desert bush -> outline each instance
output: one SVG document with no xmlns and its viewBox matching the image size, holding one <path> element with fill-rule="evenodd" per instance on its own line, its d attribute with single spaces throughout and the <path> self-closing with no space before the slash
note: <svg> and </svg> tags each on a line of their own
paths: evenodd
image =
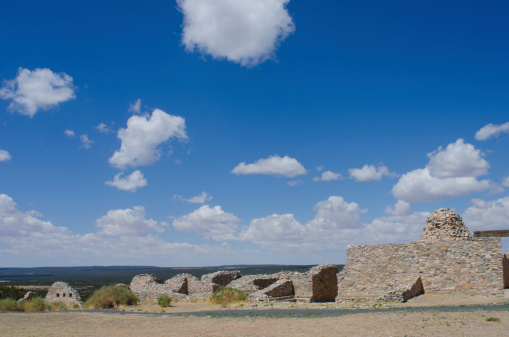
<svg viewBox="0 0 509 337">
<path fill-rule="evenodd" d="M 493 317 L 486 318 L 486 321 L 490 321 L 499 322 L 502 320 L 499 318 L 494 317 Z"/>
<path fill-rule="evenodd" d="M 209 299 L 211 303 L 226 305 L 244 301 L 246 301 L 248 297 L 248 293 L 241 290 L 229 287 L 220 287 L 211 295 Z"/>
<path fill-rule="evenodd" d="M 169 307 L 172 301 L 172 297 L 166 294 L 162 294 L 164 295 L 160 295 L 157 299 L 157 304 L 161 306 L 162 307 Z"/>
<path fill-rule="evenodd" d="M 20 305 L 21 306 L 23 311 L 45 311 L 47 307 L 47 305 L 43 298 L 39 297 L 37 297 L 30 300 L 21 302 Z"/>
<path fill-rule="evenodd" d="M 6 298 L 8 299 L 4 299 L 0 300 L 0 311 L 20 311 L 23 309 L 18 305 L 17 301 L 11 298 Z"/>
<path fill-rule="evenodd" d="M 108 286 L 104 286 L 98 290 L 94 292 L 86 302 L 85 307 L 89 308 L 91 307 L 95 309 L 104 309 L 117 307 L 122 304 L 123 305 L 134 305 L 139 303 L 139 299 L 133 292 L 126 288 L 112 285 Z"/>
<path fill-rule="evenodd" d="M 64 302 L 60 301 L 55 301 L 57 302 L 52 302 L 48 304 L 48 310 L 52 311 L 56 311 L 67 310 L 67 306 Z"/>
</svg>

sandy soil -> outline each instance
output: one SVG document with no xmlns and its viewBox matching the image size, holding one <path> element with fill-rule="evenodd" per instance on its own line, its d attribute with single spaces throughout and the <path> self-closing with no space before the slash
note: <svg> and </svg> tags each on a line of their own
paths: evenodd
<svg viewBox="0 0 509 337">
<path fill-rule="evenodd" d="M 346 336 L 433 336 L 509 336 L 509 311 L 484 310 L 469 312 L 382 312 L 351 314 L 334 317 L 305 318 L 227 317 L 218 318 L 185 316 L 123 315 L 116 313 L 87 313 L 74 311 L 45 313 L 0 313 L 0 336 L 165 336 L 329 336 L 333 335 Z M 261 304 L 254 308 L 246 304 L 229 308 L 237 309 L 308 308 L 336 308 L 411 307 L 423 306 L 485 304 L 507 302 L 509 299 L 474 297 L 429 295 L 425 294 L 402 304 L 370 302 L 361 304 L 303 304 L 289 303 L 270 305 Z M 222 310 L 221 306 L 200 302 L 196 303 L 178 302 L 171 307 L 162 309 L 156 305 L 147 305 L 122 308 L 127 311 L 160 312 L 182 312 L 216 310 Z M 486 321 L 490 317 L 499 319 L 501 321 Z"/>
<path fill-rule="evenodd" d="M 7 336 L 334 336 L 473 336 L 507 336 L 509 329 L 509 312 L 489 311 L 478 312 L 394 313 L 352 314 L 338 317 L 314 318 L 248 318 L 173 317 L 169 316 L 105 314 L 71 312 L 27 314 L 6 313 L 0 314 L 0 336 Z M 489 317 L 497 318 L 501 321 L 485 321 Z"/>
</svg>

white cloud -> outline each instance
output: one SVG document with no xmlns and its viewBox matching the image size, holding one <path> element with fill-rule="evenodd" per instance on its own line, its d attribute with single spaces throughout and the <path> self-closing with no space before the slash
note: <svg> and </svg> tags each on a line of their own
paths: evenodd
<svg viewBox="0 0 509 337">
<path fill-rule="evenodd" d="M 465 144 L 461 138 L 454 143 L 449 144 L 446 149 L 439 148 L 427 156 L 431 159 L 424 169 L 419 169 L 403 174 L 397 184 L 393 187 L 392 192 L 396 198 L 409 202 L 427 202 L 436 201 L 482 191 L 495 186 L 488 180 L 479 181 L 476 177 L 487 173 L 490 164 L 482 158 L 480 151 L 475 149 L 471 144 Z"/>
<path fill-rule="evenodd" d="M 317 213 L 314 219 L 308 222 L 307 227 L 313 231 L 319 231 L 355 228 L 359 226 L 360 220 L 359 214 L 368 211 L 360 209 L 358 204 L 354 202 L 348 203 L 342 197 L 336 196 L 331 196 L 327 200 L 317 203 L 314 209 Z"/>
<path fill-rule="evenodd" d="M 428 155 L 430 159 L 427 166 L 431 176 L 439 178 L 475 177 L 482 175 L 486 175 L 490 166 L 488 162 L 482 158 L 481 151 L 476 149 L 473 145 L 464 143 L 463 139 L 459 139 L 454 143 L 449 144 L 444 151 L 440 146 L 439 149 L 429 154 Z"/>
<path fill-rule="evenodd" d="M 402 176 L 396 185 L 392 189 L 393 195 L 397 198 L 409 202 L 428 202 L 437 201 L 482 191 L 491 187 L 491 183 L 487 180 L 478 181 L 475 177 L 443 178 L 432 177 L 428 168 L 414 170 L 407 173 Z"/>
<path fill-rule="evenodd" d="M 109 127 L 104 123 L 100 122 L 102 123 L 100 123 L 95 127 L 99 132 L 104 133 L 108 133 L 112 131 L 110 127 Z"/>
<path fill-rule="evenodd" d="M 297 221 L 292 214 L 279 215 L 275 214 L 264 218 L 252 219 L 248 228 L 240 237 L 244 240 L 251 241 L 264 246 L 286 244 L 294 242 L 295 243 L 303 241 L 306 233 L 306 228 Z"/>
<path fill-rule="evenodd" d="M 506 187 L 509 187 L 509 176 L 507 178 L 506 176 L 502 182 L 502 185 Z"/>
<path fill-rule="evenodd" d="M 191 231 L 203 235 L 207 238 L 211 238 L 216 241 L 229 240 L 235 240 L 235 233 L 238 227 L 237 223 L 241 221 L 241 220 L 232 214 L 223 211 L 219 205 L 211 208 L 206 204 L 193 212 L 177 218 L 173 220 L 173 225 L 177 230 L 184 231 Z"/>
<path fill-rule="evenodd" d="M 67 229 L 63 227 L 56 227 L 50 222 L 41 220 L 36 217 L 38 213 L 31 211 L 24 213 L 19 210 L 18 209 L 16 204 L 11 197 L 5 194 L 0 194 L 0 237 L 10 237 L 14 236 L 19 237 L 26 237 L 32 232 L 45 233 L 43 234 L 52 233 L 68 233 Z"/>
<path fill-rule="evenodd" d="M 129 118 L 127 122 L 127 128 L 118 130 L 118 138 L 122 141 L 120 150 L 116 151 L 109 159 L 110 164 L 120 169 L 124 169 L 129 166 L 134 167 L 148 165 L 152 164 L 160 158 L 161 152 L 158 146 L 171 138 L 175 137 L 181 140 L 188 140 L 185 130 L 185 121 L 183 117 L 170 115 L 159 109 L 155 109 L 151 116 L 140 116 L 136 115 Z"/>
<path fill-rule="evenodd" d="M 207 54 L 219 59 L 225 58 L 230 61 L 246 66 L 254 66 L 273 57 L 274 53 L 280 42 L 286 39 L 295 29 L 292 19 L 285 7 L 290 0 L 192 0 L 177 0 L 177 4 L 184 17 L 182 40 L 188 53 L 197 50 L 203 54 Z"/>
<path fill-rule="evenodd" d="M 75 98 L 73 80 L 70 76 L 64 73 L 56 73 L 46 68 L 42 69 L 38 68 L 32 71 L 24 68 L 19 68 L 16 78 L 4 81 L 4 85 L 0 89 L 0 98 L 11 101 L 8 108 L 12 111 L 16 111 L 23 115 L 32 117 L 40 110 L 46 110 L 68 100 Z"/>
<path fill-rule="evenodd" d="M 135 103 L 129 105 L 128 112 L 131 112 L 136 114 L 140 114 L 141 112 L 141 99 L 137 99 L 135 102 Z"/>
<path fill-rule="evenodd" d="M 313 180 L 314 181 L 332 181 L 339 180 L 343 179 L 343 176 L 341 174 L 333 172 L 329 170 L 322 173 L 322 175 L 318 177 L 314 177 Z"/>
<path fill-rule="evenodd" d="M 370 223 L 363 223 L 360 218 L 360 214 L 367 212 L 354 202 L 348 203 L 340 196 L 332 196 L 327 200 L 320 202 L 314 208 L 317 212 L 314 218 L 303 225 L 295 219 L 293 214 L 273 215 L 263 218 L 255 219 L 251 221 L 248 228 L 239 236 L 241 240 L 248 240 L 271 249 L 278 250 L 296 249 L 300 252 L 335 250 L 344 249 L 350 244 L 365 244 L 395 242 L 402 242 L 412 240 L 419 240 L 423 228 L 426 224 L 426 218 L 431 214 L 427 212 L 410 212 L 400 203 L 400 213 L 389 216 L 376 218 Z"/>
<path fill-rule="evenodd" d="M 509 122 L 506 122 L 506 123 L 499 125 L 492 124 L 488 124 L 477 131 L 475 136 L 476 140 L 483 141 L 487 140 L 493 137 L 497 137 L 502 133 L 509 133 Z"/>
<path fill-rule="evenodd" d="M 395 174 L 389 171 L 387 167 L 383 165 L 376 167 L 373 165 L 368 165 L 366 164 L 360 169 L 355 168 L 349 169 L 350 178 L 355 180 L 357 182 L 378 181 L 380 181 L 383 176 L 395 177 Z"/>
<path fill-rule="evenodd" d="M 372 223 L 366 226 L 363 230 L 364 243 L 392 243 L 414 241 L 420 240 L 424 228 L 426 224 L 426 220 L 430 213 L 428 212 L 413 212 L 406 214 L 396 214 L 392 216 L 376 218 Z"/>
<path fill-rule="evenodd" d="M 394 210 L 392 207 L 388 206 L 387 207 L 386 206 L 385 213 L 395 215 L 407 215 L 412 213 L 411 207 L 410 203 L 407 202 L 399 199 L 395 205 Z"/>
<path fill-rule="evenodd" d="M 185 198 L 181 196 L 175 195 L 174 198 L 185 202 L 193 203 L 202 204 L 213 199 L 211 195 L 204 191 L 200 193 L 202 194 L 189 198 Z"/>
<path fill-rule="evenodd" d="M 96 220 L 96 226 L 101 229 L 98 234 L 109 236 L 137 236 L 139 237 L 148 235 L 151 232 L 163 233 L 165 229 L 158 225 L 156 221 L 152 219 L 145 219 L 145 208 L 142 206 L 136 206 L 131 209 L 120 209 L 108 211 L 106 215 Z"/>
<path fill-rule="evenodd" d="M 75 132 L 73 130 L 67 129 L 64 132 L 64 133 L 67 137 L 71 138 L 75 136 Z"/>
<path fill-rule="evenodd" d="M 237 165 L 231 172 L 238 175 L 261 174 L 286 176 L 292 178 L 296 176 L 305 174 L 306 172 L 305 168 L 295 159 L 287 156 L 281 157 L 276 155 L 265 159 L 260 159 L 252 164 L 247 164 L 243 162 Z"/>
<path fill-rule="evenodd" d="M 9 161 L 11 158 L 11 156 L 9 152 L 5 150 L 1 149 L 0 150 L 0 162 Z"/>
<path fill-rule="evenodd" d="M 94 142 L 88 138 L 89 137 L 85 134 L 84 134 L 80 136 L 80 138 L 82 145 L 83 148 L 87 149 L 91 148 L 91 147 Z"/>
<path fill-rule="evenodd" d="M 507 229 L 509 222 L 509 197 L 505 197 L 494 201 L 486 201 L 479 199 L 471 199 L 472 206 L 467 209 L 462 217 L 465 224 L 471 230 L 488 230 Z"/>
<path fill-rule="evenodd" d="M 141 205 L 131 209 L 110 211 L 104 216 L 97 220 L 97 225 L 101 228 L 99 232 L 80 235 L 71 233 L 67 228 L 54 226 L 51 222 L 38 219 L 41 215 L 37 211 L 20 212 L 11 197 L 0 193 L 0 255 L 3 266 L 16 265 L 30 266 L 47 264 L 50 258 L 55 258 L 52 263 L 63 264 L 91 264 L 98 259 L 105 264 L 113 264 L 146 263 L 148 257 L 152 262 L 157 257 L 161 263 L 168 263 L 168 258 L 176 265 L 182 265 L 189 262 L 194 256 L 194 261 L 203 261 L 204 256 L 211 256 L 215 259 L 227 256 L 238 256 L 239 251 L 233 251 L 226 245 L 217 246 L 167 242 L 149 232 L 164 232 L 162 227 L 169 224 L 161 222 L 159 227 L 153 219 L 145 219 L 145 210 Z"/>
<path fill-rule="evenodd" d="M 359 214 L 367 211 L 359 208 L 357 202 L 348 203 L 342 197 L 336 196 L 331 196 L 327 200 L 317 203 L 314 209 L 317 212 L 314 218 L 305 225 L 303 225 L 295 219 L 293 214 L 288 214 L 280 215 L 274 214 L 268 217 L 255 219 L 250 222 L 249 226 L 239 237 L 243 240 L 248 240 L 264 246 L 270 246 L 277 249 L 286 248 L 300 248 L 304 247 L 311 248 L 318 250 L 340 246 L 352 240 L 363 236 L 362 229 L 365 225 L 361 223 Z"/>
<path fill-rule="evenodd" d="M 126 177 L 120 177 L 123 175 L 123 171 L 115 176 L 113 181 L 106 181 L 104 185 L 115 187 L 120 190 L 129 191 L 133 192 L 140 188 L 141 188 L 147 185 L 147 181 L 144 177 L 143 173 L 136 169 L 133 173 Z"/>
</svg>

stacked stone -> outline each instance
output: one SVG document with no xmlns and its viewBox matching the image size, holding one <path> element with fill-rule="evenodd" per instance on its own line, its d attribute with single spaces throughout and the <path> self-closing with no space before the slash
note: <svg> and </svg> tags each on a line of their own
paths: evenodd
<svg viewBox="0 0 509 337">
<path fill-rule="evenodd" d="M 182 300 L 187 300 L 188 298 L 186 294 L 179 293 L 180 289 L 185 288 L 184 282 L 187 283 L 187 279 L 183 278 L 180 279 L 181 283 L 176 282 L 163 283 L 152 274 L 141 274 L 135 276 L 132 281 L 129 288 L 139 297 L 142 303 L 146 303 L 156 301 L 159 296 L 164 294 L 170 296 L 175 299 Z"/>
<path fill-rule="evenodd" d="M 420 240 L 432 242 L 438 240 L 470 239 L 472 236 L 465 225 L 464 225 L 460 216 L 447 208 L 441 208 L 430 215 L 426 221 L 427 225 L 423 228 L 424 232 Z"/>
<path fill-rule="evenodd" d="M 81 298 L 78 292 L 67 283 L 63 282 L 54 282 L 48 291 L 47 296 L 46 294 L 45 300 L 47 303 L 56 302 L 63 302 L 67 305 L 77 305 L 81 306 L 82 302 Z"/>
<path fill-rule="evenodd" d="M 264 274 L 250 275 L 244 276 L 231 282 L 229 286 L 237 289 L 241 290 L 250 294 L 266 288 L 270 286 L 274 283 L 283 278 L 288 278 L 290 274 L 294 274 L 289 272 L 281 272 L 276 274 Z"/>
</svg>

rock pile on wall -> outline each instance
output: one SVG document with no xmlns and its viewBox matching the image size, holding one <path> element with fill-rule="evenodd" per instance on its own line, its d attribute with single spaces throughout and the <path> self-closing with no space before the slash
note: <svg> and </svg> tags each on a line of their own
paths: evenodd
<svg viewBox="0 0 509 337">
<path fill-rule="evenodd" d="M 54 282 L 48 291 L 47 296 L 46 294 L 45 300 L 47 303 L 56 302 L 64 302 L 66 305 L 71 306 L 77 305 L 81 306 L 82 302 L 81 298 L 78 292 L 72 287 L 68 283 L 62 282 Z"/>
<path fill-rule="evenodd" d="M 472 237 L 466 226 L 464 225 L 460 216 L 447 208 L 441 208 L 430 215 L 426 221 L 427 225 L 423 228 L 424 232 L 421 238 L 424 241 L 430 241 L 454 239 L 468 239 Z"/>
</svg>

